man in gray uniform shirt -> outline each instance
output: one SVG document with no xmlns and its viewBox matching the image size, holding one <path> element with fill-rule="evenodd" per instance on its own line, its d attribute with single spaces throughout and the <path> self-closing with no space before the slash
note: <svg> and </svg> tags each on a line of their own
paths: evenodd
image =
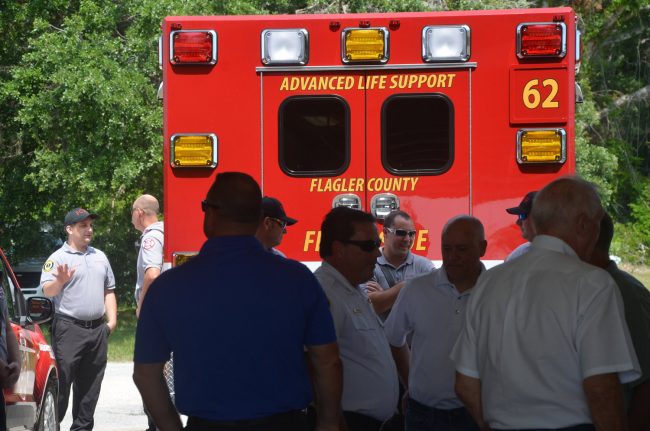
<svg viewBox="0 0 650 431">
<path fill-rule="evenodd" d="M 455 368 L 449 356 L 462 327 L 466 305 L 476 281 L 485 268 L 480 260 L 487 248 L 483 225 L 478 219 L 468 216 L 458 216 L 448 221 L 442 230 L 441 245 L 443 263 L 442 268 L 409 280 L 401 291 L 385 324 L 385 330 L 390 344 L 396 348 L 405 348 L 407 337 L 412 335 L 412 355 L 408 361 L 398 363 L 398 370 L 403 381 L 408 381 L 408 408 L 406 412 L 406 428 L 410 431 L 477 431 L 478 427 L 454 392 Z"/>
<path fill-rule="evenodd" d="M 416 234 L 415 225 L 409 214 L 403 211 L 397 210 L 392 212 L 385 218 L 383 227 L 384 239 L 384 246 L 381 250 L 381 255 L 377 259 L 372 280 L 366 283 L 366 290 L 375 310 L 382 320 L 386 319 L 399 293 L 406 281 L 416 276 L 430 272 L 435 268 L 433 263 L 428 259 L 410 252 Z"/>
<path fill-rule="evenodd" d="M 44 264 L 41 277 L 41 285 L 45 296 L 54 298 L 55 314 L 52 325 L 52 344 L 59 371 L 59 403 L 58 408 L 59 422 L 65 417 L 69 398 L 70 387 L 74 384 L 71 431 L 93 429 L 95 409 L 99 395 L 107 359 L 108 336 L 115 329 L 117 320 L 117 306 L 114 292 L 115 282 L 112 270 L 105 254 L 89 245 L 93 236 L 93 221 L 97 216 L 82 208 L 76 208 L 66 214 L 64 224 L 68 239 L 61 248 L 52 254 Z"/>
<path fill-rule="evenodd" d="M 394 415 L 398 399 L 398 380 L 396 367 L 381 323 L 360 285 L 371 278 L 377 258 L 380 254 L 378 248 L 380 244 L 374 219 L 370 214 L 345 207 L 339 207 L 331 210 L 324 219 L 321 229 L 320 255 L 325 262 L 314 272 L 328 298 L 337 336 L 344 374 L 342 405 L 344 416 L 350 430 L 361 431 L 377 431 L 384 422 Z"/>
<path fill-rule="evenodd" d="M 134 202 L 132 208 L 132 223 L 135 228 L 142 233 L 140 240 L 140 245 L 137 264 L 137 278 L 135 290 L 136 310 L 136 315 L 139 316 L 142 302 L 150 285 L 160 274 L 162 270 L 163 260 L 164 228 L 163 221 L 158 221 L 159 205 L 158 200 L 153 196 L 145 194 L 137 198 Z"/>
<path fill-rule="evenodd" d="M 141 232 L 139 253 L 137 263 L 137 277 L 135 290 L 136 310 L 136 316 L 139 318 L 142 303 L 150 286 L 162 271 L 163 260 L 164 226 L 163 222 L 158 220 L 159 202 L 153 195 L 143 194 L 136 199 L 132 206 L 131 221 L 135 229 Z M 173 386 L 171 366 L 171 360 L 165 365 L 165 375 L 170 391 L 173 392 Z M 143 403 L 144 410 L 148 420 L 148 431 L 156 430 L 155 423 Z"/>
</svg>

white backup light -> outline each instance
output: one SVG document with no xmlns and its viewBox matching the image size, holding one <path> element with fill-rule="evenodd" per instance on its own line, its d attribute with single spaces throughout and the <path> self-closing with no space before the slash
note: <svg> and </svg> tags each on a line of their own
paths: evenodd
<svg viewBox="0 0 650 431">
<path fill-rule="evenodd" d="M 274 30 L 264 30 L 261 35 L 262 55 L 262 63 L 266 65 L 283 64 L 294 64 L 303 65 L 307 64 L 309 55 L 308 42 L 308 33 L 306 29 L 278 29 Z"/>
<path fill-rule="evenodd" d="M 449 26 L 428 26 L 423 29 L 422 36 L 422 58 L 426 62 L 467 61 L 470 57 L 470 28 L 466 25 L 453 25 Z"/>
</svg>

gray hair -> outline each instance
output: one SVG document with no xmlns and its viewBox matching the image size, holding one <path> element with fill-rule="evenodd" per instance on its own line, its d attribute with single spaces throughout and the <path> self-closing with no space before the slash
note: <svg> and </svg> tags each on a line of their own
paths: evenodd
<svg viewBox="0 0 650 431">
<path fill-rule="evenodd" d="M 568 176 L 554 180 L 542 189 L 535 197 L 531 216 L 538 234 L 543 234 L 551 232 L 560 232 L 571 234 L 567 229 L 573 229 L 573 222 L 583 213 L 593 220 L 600 215 L 602 211 L 601 201 L 594 184 L 575 176 Z"/>
</svg>

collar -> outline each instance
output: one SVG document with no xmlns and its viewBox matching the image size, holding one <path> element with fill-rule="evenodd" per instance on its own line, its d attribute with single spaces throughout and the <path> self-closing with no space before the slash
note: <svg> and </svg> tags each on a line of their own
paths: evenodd
<svg viewBox="0 0 650 431">
<path fill-rule="evenodd" d="M 382 255 L 377 258 L 377 263 L 381 265 L 384 265 L 389 266 L 395 269 L 398 269 L 404 266 L 413 264 L 414 260 L 413 254 L 409 251 L 407 255 L 406 259 L 402 264 L 395 268 L 392 264 L 388 262 L 384 256 L 384 247 L 382 247 L 381 250 L 381 254 Z"/>
<path fill-rule="evenodd" d="M 436 273 L 436 286 L 445 286 L 453 289 L 454 293 L 460 296 L 463 296 L 472 292 L 475 285 L 461 293 L 456 287 L 448 278 L 446 271 L 443 264 L 440 269 L 434 269 L 432 272 Z M 487 270 L 483 262 L 480 262 L 480 267 L 479 278 Z"/>
<path fill-rule="evenodd" d="M 75 249 L 73 249 L 69 244 L 68 245 L 67 240 L 63 243 L 63 246 L 61 247 L 64 252 L 71 254 L 76 254 L 81 255 L 90 254 L 95 252 L 94 248 L 89 245 L 86 250 L 87 251 L 79 251 Z"/>
<path fill-rule="evenodd" d="M 333 279 L 340 284 L 347 290 L 357 290 L 337 269 L 327 262 L 323 260 L 321 267 L 319 268 L 321 272 L 324 272 L 328 277 Z"/>
<path fill-rule="evenodd" d="M 551 251 L 559 253 L 578 258 L 578 256 L 574 250 L 565 242 L 559 238 L 553 236 L 547 235 L 537 235 L 533 240 L 531 245 L 532 249 L 538 249 Z"/>
<path fill-rule="evenodd" d="M 248 236 L 220 236 L 207 239 L 201 248 L 200 254 L 229 253 L 245 251 L 255 251 L 257 250 L 264 251 L 263 247 L 259 241 L 252 235 Z"/>
<path fill-rule="evenodd" d="M 164 224 L 162 221 L 158 221 L 153 223 L 143 230 L 142 236 L 152 230 L 157 230 L 164 233 Z"/>
</svg>

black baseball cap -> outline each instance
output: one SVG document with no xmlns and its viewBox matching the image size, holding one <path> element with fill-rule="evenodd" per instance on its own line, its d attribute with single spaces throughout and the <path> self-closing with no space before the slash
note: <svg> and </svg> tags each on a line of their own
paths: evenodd
<svg viewBox="0 0 650 431">
<path fill-rule="evenodd" d="M 533 201 L 538 191 L 532 191 L 527 193 L 518 206 L 506 209 L 509 214 L 518 215 L 523 214 L 528 215 L 532 211 Z"/>
<path fill-rule="evenodd" d="M 262 200 L 262 213 L 264 217 L 268 217 L 275 218 L 282 221 L 286 222 L 289 226 L 294 224 L 298 221 L 287 216 L 284 210 L 282 203 L 278 200 L 272 197 L 265 196 Z"/>
<path fill-rule="evenodd" d="M 75 208 L 67 213 L 64 220 L 64 226 L 72 225 L 76 223 L 84 220 L 88 218 L 94 219 L 98 218 L 98 214 L 91 213 L 86 210 L 82 208 Z"/>
</svg>

